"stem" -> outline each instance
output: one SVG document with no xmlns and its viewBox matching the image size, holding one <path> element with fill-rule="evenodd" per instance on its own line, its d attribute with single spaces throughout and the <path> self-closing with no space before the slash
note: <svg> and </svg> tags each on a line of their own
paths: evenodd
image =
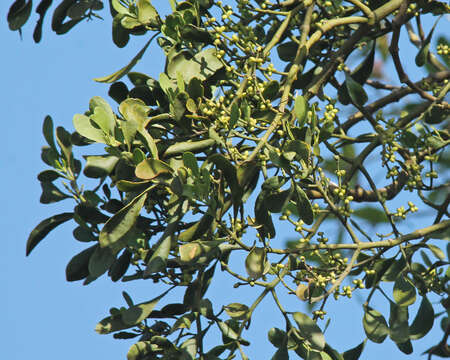
<svg viewBox="0 0 450 360">
<path fill-rule="evenodd" d="M 357 249 L 353 254 L 353 255 L 349 263 L 346 268 L 341 274 L 338 279 L 328 291 L 324 294 L 317 297 L 311 298 L 310 301 L 312 303 L 316 302 L 328 297 L 329 295 L 333 293 L 335 289 L 339 287 L 342 282 L 347 276 L 350 272 L 361 250 L 362 249 Z"/>
</svg>

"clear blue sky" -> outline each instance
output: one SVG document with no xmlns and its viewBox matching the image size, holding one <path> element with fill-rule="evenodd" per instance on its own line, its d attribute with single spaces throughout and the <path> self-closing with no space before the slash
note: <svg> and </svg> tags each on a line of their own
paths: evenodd
<svg viewBox="0 0 450 360">
<path fill-rule="evenodd" d="M 91 359 L 124 359 L 127 351 L 133 341 L 115 340 L 110 335 L 97 335 L 94 331 L 95 323 L 108 314 L 109 306 L 124 306 L 121 292 L 125 289 L 140 302 L 158 295 L 151 282 L 140 282 L 132 284 L 113 283 L 104 277 L 88 286 L 66 282 L 64 270 L 67 263 L 74 254 L 84 249 L 85 245 L 72 238 L 73 222 L 67 223 L 51 233 L 35 250 L 30 257 L 25 258 L 25 243 L 30 231 L 43 219 L 57 213 L 72 210 L 70 201 L 49 205 L 39 204 L 40 186 L 35 176 L 45 168 L 40 159 L 40 149 L 44 144 L 41 129 L 44 116 L 50 113 L 56 125 L 61 125 L 73 132 L 72 116 L 87 109 L 89 99 L 96 94 L 107 98 L 108 85 L 94 83 L 93 78 L 111 73 L 124 65 L 136 54 L 146 41 L 145 37 L 133 37 L 126 49 L 119 49 L 111 42 L 110 17 L 105 13 L 105 22 L 97 20 L 79 25 L 66 36 L 57 36 L 49 30 L 49 15 L 44 24 L 44 35 L 41 44 L 33 44 L 32 35 L 36 14 L 24 29 L 22 42 L 18 33 L 9 31 L 6 21 L 10 1 L 4 0 L 0 4 L 0 38 L 2 42 L 2 53 L 0 60 L 2 75 L 0 98 L 4 139 L 4 146 L 0 154 L 0 186 L 3 198 L 0 222 L 3 243 L 7 246 L 0 255 L 0 277 L 7 290 L 0 298 L 0 307 L 3 311 L 0 358 L 12 360 L 33 359 L 61 359 L 68 360 Z M 364 337 L 361 321 L 361 310 L 358 299 L 350 301 L 343 300 L 327 308 L 329 313 L 335 312 L 337 316 L 326 333 L 327 341 L 340 351 L 356 346 Z M 251 325 L 257 329 L 248 339 L 253 342 L 249 354 L 251 359 L 269 359 L 276 350 L 266 340 L 273 303 L 265 300 Z M 402 354 L 388 338 L 382 346 L 368 344 L 362 358 L 366 360 L 383 358 L 400 360 L 418 358 L 418 354 L 437 341 L 441 333 L 436 330 L 419 342 L 413 342 L 416 351 L 413 358 Z M 157 76 L 163 69 L 164 62 L 160 51 L 153 47 L 135 69 Z M 209 297 L 218 296 L 224 298 L 231 295 L 217 287 L 210 290 Z M 247 290 L 248 303 L 257 295 Z M 276 313 L 279 328 L 284 326 Z M 297 302 L 295 306 L 301 311 L 303 306 Z"/>
</svg>

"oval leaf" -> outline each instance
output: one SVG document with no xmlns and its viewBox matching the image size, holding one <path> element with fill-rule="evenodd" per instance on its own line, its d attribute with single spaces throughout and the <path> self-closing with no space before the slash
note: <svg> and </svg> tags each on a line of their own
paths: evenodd
<svg viewBox="0 0 450 360">
<path fill-rule="evenodd" d="M 297 206 L 299 214 L 300 219 L 302 219 L 306 224 L 310 225 L 313 223 L 314 219 L 314 215 L 311 204 L 305 192 L 296 184 L 295 185 L 295 192 L 297 196 Z"/>
<path fill-rule="evenodd" d="M 396 303 L 400 306 L 408 306 L 414 303 L 416 299 L 416 292 L 415 288 L 412 284 L 409 279 L 401 275 L 396 279 L 393 290 L 393 296 Z"/>
<path fill-rule="evenodd" d="M 73 218 L 73 213 L 63 213 L 61 214 L 55 215 L 44 220 L 35 227 L 30 234 L 26 246 L 26 255 L 28 256 L 37 244 L 43 239 L 44 239 L 47 234 L 59 225 Z"/>
<path fill-rule="evenodd" d="M 120 210 L 105 223 L 100 233 L 99 240 L 100 247 L 109 247 L 113 253 L 116 253 L 122 249 L 126 244 L 121 241 L 134 225 L 147 198 L 147 193 L 136 197 L 128 204 Z"/>
<path fill-rule="evenodd" d="M 303 96 L 298 96 L 295 98 L 294 109 L 294 113 L 297 119 L 300 128 L 303 127 L 306 121 L 306 117 L 308 110 L 308 104 L 306 100 Z"/>
<path fill-rule="evenodd" d="M 67 281 L 76 281 L 81 280 L 85 278 L 89 275 L 89 271 L 88 266 L 90 258 L 99 244 L 95 244 L 76 255 L 71 259 L 66 267 L 66 277 Z"/>
<path fill-rule="evenodd" d="M 118 80 L 127 74 L 137 63 L 140 60 L 150 44 L 153 37 L 152 37 L 131 61 L 130 63 L 121 69 L 114 73 L 105 77 L 95 78 L 94 81 L 106 83 L 112 83 Z"/>
<path fill-rule="evenodd" d="M 93 126 L 89 117 L 81 114 L 75 114 L 73 118 L 73 124 L 77 132 L 88 139 L 100 143 L 108 143 L 102 130 Z"/>
<path fill-rule="evenodd" d="M 351 75 L 347 74 L 346 75 L 346 81 L 345 81 L 348 93 L 350 97 L 354 104 L 361 106 L 365 104 L 368 100 L 368 97 L 364 89 L 361 84 L 360 84 L 353 79 Z"/>
<path fill-rule="evenodd" d="M 389 329 L 386 321 L 382 314 L 377 311 L 373 309 L 368 308 L 365 312 L 363 319 L 363 326 L 366 334 L 369 339 L 370 340 L 376 343 L 382 343 L 385 339 L 389 333 Z"/>
<path fill-rule="evenodd" d="M 155 178 L 163 174 L 170 175 L 173 173 L 173 169 L 166 163 L 157 159 L 151 158 L 143 161 L 139 163 L 136 167 L 135 174 L 138 178 L 146 180 L 150 180 Z"/>
<path fill-rule="evenodd" d="M 324 349 L 325 345 L 325 339 L 323 334 L 321 330 L 317 324 L 307 315 L 303 313 L 299 312 L 294 312 L 293 317 L 297 324 L 299 329 L 300 335 L 306 339 L 309 342 L 312 349 L 320 351 Z"/>
<path fill-rule="evenodd" d="M 255 247 L 250 252 L 246 258 L 245 263 L 245 267 L 248 274 L 250 278 L 256 279 L 260 277 L 267 272 L 269 267 L 270 267 L 270 263 L 267 261 L 267 257 L 265 249 L 261 248 Z"/>
<path fill-rule="evenodd" d="M 410 327 L 410 339 L 415 340 L 419 339 L 426 335 L 432 328 L 434 320 L 434 310 L 430 302 L 425 295 L 423 297 L 421 303 L 415 318 L 412 323 Z"/>
<path fill-rule="evenodd" d="M 89 267 L 89 274 L 93 279 L 97 278 L 103 274 L 109 269 L 116 259 L 116 257 L 112 251 L 108 248 L 97 247 L 91 256 L 89 260 L 88 269 Z"/>
<path fill-rule="evenodd" d="M 241 320 L 245 318 L 249 310 L 248 306 L 244 304 L 236 303 L 232 303 L 224 307 L 225 310 L 228 315 L 232 318 L 239 320 Z"/>
<path fill-rule="evenodd" d="M 138 324 L 148 317 L 162 296 L 160 296 L 152 300 L 136 305 L 129 308 L 123 311 L 122 312 L 122 319 L 126 325 L 134 325 Z"/>
<path fill-rule="evenodd" d="M 350 349 L 346 351 L 342 354 L 344 360 L 358 360 L 361 355 L 366 343 L 366 338 L 363 342 L 354 348 Z"/>
</svg>

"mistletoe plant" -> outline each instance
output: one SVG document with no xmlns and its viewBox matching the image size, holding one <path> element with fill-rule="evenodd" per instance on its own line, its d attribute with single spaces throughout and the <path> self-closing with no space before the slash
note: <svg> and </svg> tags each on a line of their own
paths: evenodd
<svg viewBox="0 0 450 360">
<path fill-rule="evenodd" d="M 285 325 L 282 329 L 268 326 L 268 339 L 274 346 L 274 359 L 358 359 L 366 342 L 341 354 L 327 343 L 323 334 L 327 302 L 349 298 L 356 290 L 364 297 L 362 322 L 367 340 L 381 344 L 388 336 L 404 354 L 413 353 L 413 342 L 441 324 L 444 335 L 427 353 L 449 358 L 449 255 L 441 251 L 449 237 L 448 155 L 443 152 L 449 143 L 449 44 L 446 37 L 432 38 L 441 15 L 450 13 L 448 4 L 432 0 L 358 0 L 336 1 L 310 0 L 239 0 L 225 4 L 218 0 L 170 1 L 171 11 L 163 17 L 149 0 L 111 0 L 112 38 L 117 47 L 125 47 L 132 36 L 148 37 L 146 44 L 127 66 L 95 81 L 110 83 L 109 96 L 118 104 L 94 95 L 85 111 L 73 117 L 74 132 L 54 126 L 50 116 L 44 119 L 43 132 L 48 145 L 42 149 L 42 160 L 51 168 L 37 175 L 42 187 L 42 204 L 73 199 L 74 210 L 47 218 L 32 231 L 26 246 L 27 256 L 53 228 L 72 219 L 74 239 L 86 243 L 86 249 L 72 258 L 66 268 L 67 280 L 91 283 L 103 275 L 114 281 L 152 280 L 163 293 L 137 305 L 124 291 L 126 306 L 110 309 L 110 314 L 98 323 L 95 331 L 122 339 L 136 338 L 127 359 L 232 359 L 237 355 L 246 360 L 246 338 L 255 310 L 265 297 L 270 297 Z M 86 18 L 98 17 L 104 3 L 99 0 L 61 0 L 54 10 L 51 27 L 61 35 Z M 158 78 L 131 71 L 153 41 L 167 59 Z M 32 1 L 16 0 L 6 16 L 11 30 L 21 30 L 32 10 Z M 211 283 L 223 280 L 222 272 L 234 280 L 236 302 L 223 303 L 207 290 Z M 415 64 L 407 63 L 398 49 L 402 30 L 416 50 Z M 53 1 L 42 0 L 36 8 L 39 18 L 34 33 L 35 42 L 41 41 L 43 18 Z M 73 148 L 102 144 L 104 150 L 81 161 L 74 156 Z M 389 315 L 377 311 L 372 298 L 378 293 L 390 306 Z M 167 293 L 181 288 L 184 295 L 173 303 L 166 300 Z M 238 296 L 241 287 L 253 287 L 254 299 Z M 392 60 L 391 80 L 382 76 L 388 60 Z M 420 300 L 420 306 L 410 322 L 409 307 Z M 93 188 L 83 185 L 83 177 L 99 180 Z M 296 299 L 297 307 L 282 303 L 288 297 Z M 413 200 L 428 210 L 422 216 Z M 307 303 L 308 314 L 296 311 Z M 437 18 L 433 27 L 424 24 L 430 19 Z M 291 241 L 283 242 L 290 230 Z"/>
</svg>

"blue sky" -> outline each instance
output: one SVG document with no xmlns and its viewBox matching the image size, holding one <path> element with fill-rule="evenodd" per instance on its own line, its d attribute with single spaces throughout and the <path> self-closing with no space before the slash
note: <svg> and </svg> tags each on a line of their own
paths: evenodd
<svg viewBox="0 0 450 360">
<path fill-rule="evenodd" d="M 32 35 L 35 18 L 24 28 L 22 41 L 17 32 L 10 32 L 5 19 L 10 1 L 1 1 L 0 6 L 0 37 L 3 43 L 0 61 L 2 71 L 1 96 L 4 147 L 0 154 L 0 187 L 3 191 L 3 206 L 0 224 L 6 249 L 0 256 L 0 276 L 6 287 L 6 295 L 0 296 L 0 306 L 6 314 L 2 317 L 3 337 L 0 358 L 13 360 L 26 359 L 123 359 L 132 341 L 115 340 L 110 336 L 99 336 L 94 331 L 95 323 L 108 314 L 109 307 L 125 305 L 120 292 L 125 289 L 140 302 L 158 295 L 152 283 L 113 283 L 104 277 L 88 286 L 66 282 L 64 268 L 73 255 L 86 247 L 72 238 L 73 223 L 64 224 L 51 233 L 33 252 L 31 256 L 25 259 L 25 243 L 30 231 L 44 218 L 71 209 L 70 201 L 45 206 L 39 203 L 40 187 L 35 175 L 46 168 L 40 159 L 40 148 L 45 144 L 41 131 L 43 118 L 48 114 L 52 116 L 56 126 L 61 125 L 73 132 L 72 116 L 85 110 L 91 97 L 97 95 L 107 98 L 108 85 L 94 83 L 93 78 L 109 74 L 126 64 L 140 49 L 147 40 L 143 37 L 133 37 L 126 49 L 119 49 L 111 42 L 110 19 L 108 14 L 104 22 L 98 20 L 78 25 L 67 36 L 57 36 L 49 30 L 49 15 L 44 24 L 44 35 L 41 44 L 33 44 Z M 363 338 L 360 307 L 355 302 L 343 300 L 327 309 L 329 313 L 335 312 L 337 317 L 331 324 L 326 334 L 328 342 L 341 351 L 357 345 Z M 268 319 L 274 302 L 264 300 L 263 305 L 252 324 L 256 329 L 249 354 L 251 359 L 269 359 L 276 350 L 267 341 Z M 371 360 L 382 358 L 411 359 L 398 351 L 388 338 L 382 346 L 368 344 L 362 359 Z M 157 77 L 164 65 L 161 51 L 151 47 L 135 69 Z M 416 350 L 414 357 L 438 340 L 439 331 L 435 331 L 414 345 Z M 232 295 L 219 286 L 210 290 L 210 297 L 217 296 L 223 299 Z M 252 300 L 257 296 L 248 289 L 243 296 Z M 283 327 L 280 318 L 277 326 Z"/>
</svg>

